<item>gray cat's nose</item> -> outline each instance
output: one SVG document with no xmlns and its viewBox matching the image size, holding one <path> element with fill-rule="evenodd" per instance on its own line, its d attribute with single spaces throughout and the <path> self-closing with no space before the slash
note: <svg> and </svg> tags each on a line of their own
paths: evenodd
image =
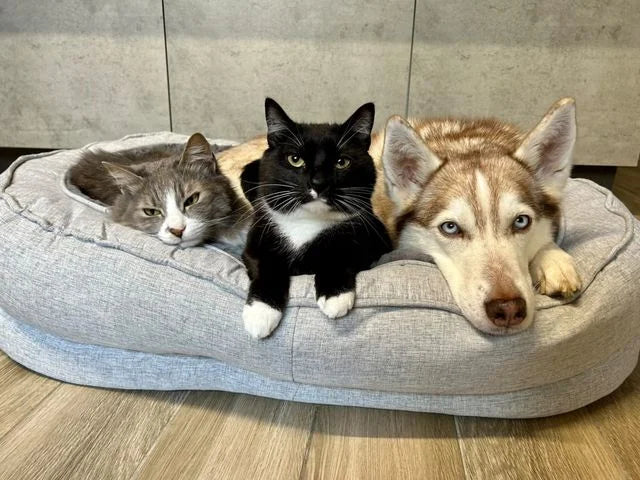
<svg viewBox="0 0 640 480">
<path fill-rule="evenodd" d="M 171 233 L 176 236 L 176 237 L 181 238 L 185 229 L 184 227 L 182 228 L 169 228 L 170 233 Z"/>
</svg>

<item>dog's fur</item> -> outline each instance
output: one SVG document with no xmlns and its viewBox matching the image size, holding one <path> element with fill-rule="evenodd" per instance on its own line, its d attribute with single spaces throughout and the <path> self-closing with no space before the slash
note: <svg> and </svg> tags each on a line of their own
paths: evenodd
<svg viewBox="0 0 640 480">
<path fill-rule="evenodd" d="M 581 282 L 572 258 L 554 243 L 564 186 L 570 174 L 572 153 L 576 134 L 574 99 L 566 98 L 556 102 L 536 127 L 527 134 L 508 124 L 493 120 L 405 120 L 397 116 L 389 119 L 384 134 L 373 135 L 370 151 L 379 172 L 373 199 L 374 212 L 381 218 L 399 249 L 415 252 L 418 257 L 431 256 L 442 272 L 465 317 L 480 330 L 493 334 L 515 333 L 528 327 L 533 320 L 535 311 L 534 285 L 541 294 L 571 296 L 581 288 Z M 220 156 L 221 169 L 236 183 L 245 164 L 263 155 L 266 146 L 266 138 L 257 139 L 225 152 Z M 456 235 L 445 235 L 439 226 L 454 221 L 462 231 Z M 520 215 L 531 217 L 530 226 L 518 231 L 512 222 Z"/>
<path fill-rule="evenodd" d="M 430 255 L 440 269 L 465 317 L 480 330 L 494 334 L 514 333 L 528 327 L 532 322 L 535 311 L 534 284 L 542 294 L 571 296 L 582 286 L 572 259 L 554 243 L 564 186 L 570 174 L 572 153 L 576 137 L 575 102 L 568 98 L 557 101 L 536 127 L 526 135 L 510 125 L 493 120 L 412 120 L 408 122 L 397 116 L 388 121 L 380 156 L 384 172 L 386 197 L 392 202 L 385 212 L 387 222 L 397 233 L 397 248 Z M 450 221 L 459 226 L 460 232 L 450 236 L 442 230 Z M 519 229 L 515 220 L 524 214 L 531 220 L 527 227 Z"/>
</svg>

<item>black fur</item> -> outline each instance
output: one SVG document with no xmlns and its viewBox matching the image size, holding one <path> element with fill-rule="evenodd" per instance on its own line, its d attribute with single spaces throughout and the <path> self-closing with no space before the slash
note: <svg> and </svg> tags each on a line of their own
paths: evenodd
<svg viewBox="0 0 640 480">
<path fill-rule="evenodd" d="M 363 105 L 343 124 L 301 124 L 293 122 L 275 101 L 267 98 L 265 105 L 268 128 L 268 148 L 261 159 L 249 164 L 243 172 L 241 183 L 245 194 L 255 207 L 255 222 L 249 233 L 243 258 L 251 280 L 248 305 L 256 299 L 282 311 L 286 305 L 291 275 L 315 274 L 316 298 L 323 296 L 329 297 L 354 290 L 357 272 L 367 269 L 382 255 L 391 250 L 391 241 L 382 222 L 373 214 L 371 199 L 376 177 L 375 167 L 368 151 L 374 114 L 374 104 Z M 349 218 L 325 229 L 309 242 L 295 250 L 282 233 L 269 212 L 291 213 L 312 201 L 311 188 L 315 189 L 331 211 L 349 214 Z M 305 167 L 294 168 L 286 158 L 293 154 L 304 160 Z M 348 160 L 351 164 L 342 170 L 336 167 L 339 158 Z"/>
</svg>

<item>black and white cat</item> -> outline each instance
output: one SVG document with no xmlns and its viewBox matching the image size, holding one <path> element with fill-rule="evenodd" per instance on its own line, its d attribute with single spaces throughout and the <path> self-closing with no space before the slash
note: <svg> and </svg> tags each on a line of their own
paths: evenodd
<svg viewBox="0 0 640 480">
<path fill-rule="evenodd" d="M 293 122 L 274 100 L 267 98 L 265 104 L 268 148 L 261 159 L 248 165 L 242 175 L 242 188 L 255 209 L 254 223 L 249 232 L 243 257 L 251 282 L 248 298 L 243 313 L 244 328 L 255 338 L 265 338 L 278 326 L 287 301 L 291 275 L 315 274 L 316 299 L 319 307 L 330 319 L 345 316 L 354 305 L 357 273 L 368 268 L 383 254 L 391 250 L 391 242 L 384 226 L 372 212 L 371 198 L 376 178 L 375 166 L 368 152 L 375 112 L 373 103 L 362 105 L 344 124 L 305 124 Z"/>
</svg>

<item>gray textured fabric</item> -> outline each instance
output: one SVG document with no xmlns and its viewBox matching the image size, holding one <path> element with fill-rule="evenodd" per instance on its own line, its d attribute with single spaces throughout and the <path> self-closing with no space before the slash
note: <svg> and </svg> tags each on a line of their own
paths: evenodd
<svg viewBox="0 0 640 480">
<path fill-rule="evenodd" d="M 180 355 L 159 355 L 70 342 L 38 330 L 12 318 L 0 309 L 0 348 L 21 364 L 46 375 L 72 383 L 110 388 L 158 390 L 211 389 L 253 394 L 285 400 L 390 409 L 398 409 L 462 415 L 510 418 L 523 418 L 553 415 L 569 411 L 588 404 L 614 391 L 634 369 L 638 358 L 638 346 L 629 346 L 613 354 L 607 361 L 562 381 L 507 393 L 472 395 L 467 394 L 453 395 L 398 393 L 359 389 L 333 388 L 272 379 L 262 375 L 239 369 L 211 358 Z"/>
<path fill-rule="evenodd" d="M 528 416 L 545 415 L 576 408 L 611 391 L 628 375 L 637 361 L 640 317 L 640 258 L 639 223 L 611 193 L 586 180 L 569 181 L 560 241 L 574 257 L 587 289 L 572 303 L 538 296 L 539 310 L 533 328 L 513 337 L 491 337 L 476 331 L 461 315 L 438 269 L 431 263 L 393 258 L 358 277 L 356 309 L 342 320 L 329 320 L 316 308 L 312 277 L 296 277 L 292 283 L 290 304 L 279 328 L 266 341 L 254 341 L 244 331 L 240 317 L 249 281 L 236 252 L 224 251 L 219 245 L 180 250 L 140 232 L 110 223 L 101 212 L 64 189 L 65 173 L 78 157 L 78 151 L 63 151 L 23 157 L 0 177 L 0 294 L 2 349 L 32 369 L 72 382 L 127 388 L 213 388 L 308 401 L 496 416 Z M 186 142 L 186 136 L 166 133 L 133 136 L 99 145 L 107 151 Z"/>
</svg>

